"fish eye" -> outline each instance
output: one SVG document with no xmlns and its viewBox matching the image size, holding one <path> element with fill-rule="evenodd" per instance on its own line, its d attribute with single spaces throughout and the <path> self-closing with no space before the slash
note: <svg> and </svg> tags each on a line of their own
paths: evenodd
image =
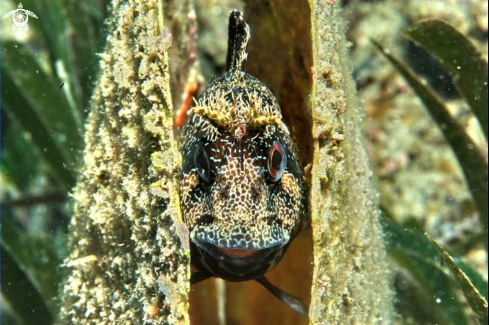
<svg viewBox="0 0 489 325">
<path fill-rule="evenodd" d="M 286 168 L 287 164 L 287 155 L 285 150 L 282 144 L 278 141 L 274 141 L 271 147 L 270 146 L 267 162 L 267 168 L 270 179 L 272 182 L 276 182 L 280 180 Z"/>
<path fill-rule="evenodd" d="M 207 183 L 210 183 L 211 179 L 211 175 L 210 164 L 208 156 L 204 148 L 203 144 L 199 145 L 199 149 L 195 152 L 194 157 L 194 164 L 197 169 L 199 175 L 202 180 Z"/>
</svg>

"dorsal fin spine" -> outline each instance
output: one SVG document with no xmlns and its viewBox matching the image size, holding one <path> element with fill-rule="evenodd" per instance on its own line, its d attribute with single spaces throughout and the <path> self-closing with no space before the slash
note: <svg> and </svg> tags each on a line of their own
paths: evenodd
<svg viewBox="0 0 489 325">
<path fill-rule="evenodd" d="M 227 70 L 245 71 L 246 67 L 246 63 L 248 52 L 248 43 L 250 36 L 250 30 L 248 25 L 245 21 L 241 12 L 234 10 L 230 13 L 229 24 L 228 46 L 227 59 Z"/>
</svg>

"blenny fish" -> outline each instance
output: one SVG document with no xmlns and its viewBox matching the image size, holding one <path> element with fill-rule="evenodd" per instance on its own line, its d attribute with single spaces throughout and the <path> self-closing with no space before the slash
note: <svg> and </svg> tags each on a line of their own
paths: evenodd
<svg viewBox="0 0 489 325">
<path fill-rule="evenodd" d="M 307 306 L 298 298 L 284 292 L 270 283 L 263 275 L 278 264 L 290 243 L 301 229 L 304 212 L 304 198 L 302 170 L 297 158 L 297 150 L 290 137 L 288 128 L 282 121 L 280 106 L 272 93 L 260 80 L 245 72 L 248 41 L 250 37 L 250 29 L 240 12 L 232 10 L 229 20 L 229 34 L 227 60 L 227 72 L 210 83 L 189 111 L 189 117 L 184 131 L 182 155 L 183 160 L 180 178 L 180 194 L 183 219 L 189 230 L 191 250 L 191 262 L 198 271 L 192 274 L 191 283 L 196 283 L 213 276 L 229 281 L 241 281 L 256 280 L 283 302 L 303 314 L 307 314 Z"/>
</svg>

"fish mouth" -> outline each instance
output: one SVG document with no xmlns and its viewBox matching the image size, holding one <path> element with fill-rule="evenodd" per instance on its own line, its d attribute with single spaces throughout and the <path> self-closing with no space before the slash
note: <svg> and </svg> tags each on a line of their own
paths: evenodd
<svg viewBox="0 0 489 325">
<path fill-rule="evenodd" d="M 261 250 L 253 249 L 231 249 L 221 248 L 217 247 L 217 250 L 221 252 L 223 254 L 232 258 L 246 258 L 260 251 Z"/>
<path fill-rule="evenodd" d="M 229 224 L 211 224 L 197 226 L 190 231 L 191 247 L 191 253 L 197 268 L 206 269 L 215 276 L 226 280 L 235 282 L 251 280 L 269 271 L 280 261 L 290 241 L 290 233 L 279 227 L 264 225 L 250 225 L 244 222 L 237 222 L 230 227 Z"/>
<path fill-rule="evenodd" d="M 215 259 L 219 261 L 225 261 L 230 264 L 237 266 L 244 266 L 258 262 L 263 260 L 278 250 L 282 249 L 287 243 L 281 244 L 277 244 L 271 247 L 258 249 L 234 248 L 220 247 L 208 242 L 196 240 L 193 240 L 194 244 L 200 249 L 204 251 L 209 255 Z"/>
<path fill-rule="evenodd" d="M 243 223 L 236 223 L 232 226 L 213 223 L 213 224 L 198 225 L 191 231 L 190 236 L 191 240 L 198 248 L 218 261 L 225 261 L 234 265 L 244 265 L 255 261 L 259 261 L 265 259 L 270 255 L 281 249 L 289 243 L 290 238 L 290 234 L 280 227 L 264 225 L 259 226 Z"/>
</svg>

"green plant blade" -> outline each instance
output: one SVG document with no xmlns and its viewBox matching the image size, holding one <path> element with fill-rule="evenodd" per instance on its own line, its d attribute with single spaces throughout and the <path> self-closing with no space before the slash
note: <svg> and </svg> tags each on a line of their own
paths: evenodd
<svg viewBox="0 0 489 325">
<path fill-rule="evenodd" d="M 71 45 L 72 58 L 75 72 L 77 72 L 76 76 L 81 87 L 82 102 L 87 103 L 91 95 L 94 80 L 96 80 L 99 67 L 99 57 L 95 54 L 101 52 L 105 43 L 105 39 L 103 34 L 104 8 L 107 4 L 99 0 L 85 0 L 83 1 L 66 1 L 64 5 L 69 26 L 75 32 L 69 33 L 66 37 Z M 85 109 L 88 105 L 81 108 Z"/>
<path fill-rule="evenodd" d="M 453 289 L 452 281 L 445 274 L 440 263 L 440 256 L 438 251 L 428 239 L 420 232 L 406 228 L 385 217 L 382 220 L 382 225 L 387 238 L 386 245 L 389 253 L 400 265 L 404 267 L 419 284 L 419 287 L 423 289 L 427 293 L 429 297 L 435 297 L 439 298 L 439 303 L 434 299 L 426 301 L 427 305 L 421 307 L 433 310 L 433 317 L 438 317 L 438 323 L 446 323 L 461 324 L 466 321 L 466 316 L 461 315 L 463 308 L 457 297 Z M 458 260 L 458 259 L 457 263 L 462 270 L 469 275 L 474 286 L 480 292 L 482 296 L 487 296 L 487 283 L 480 274 L 469 265 Z M 443 313 L 437 311 L 442 307 Z"/>
<path fill-rule="evenodd" d="M 430 294 L 414 278 L 409 276 L 409 274 L 406 270 L 405 272 L 399 272 L 395 277 L 394 286 L 396 293 L 395 309 L 403 319 L 406 320 L 406 324 L 440 324 L 446 320 L 446 317 L 442 308 Z M 390 256 L 392 256 L 392 251 L 390 251 Z"/>
<path fill-rule="evenodd" d="M 426 296 L 432 298 L 427 302 L 429 306 L 418 306 L 418 308 L 430 309 L 437 319 L 437 323 L 442 324 L 446 324 L 461 325 L 468 324 L 467 318 L 464 312 L 462 303 L 458 299 L 457 294 L 453 289 L 451 280 L 447 275 L 430 261 L 426 261 L 410 254 L 406 251 L 399 250 L 392 248 L 388 248 L 389 255 L 393 257 L 399 265 L 403 266 L 415 279 L 419 283 L 419 287 L 422 288 Z"/>
<path fill-rule="evenodd" d="M 488 229 L 488 186 L 488 167 L 484 157 L 477 149 L 477 147 L 469 136 L 465 132 L 464 128 L 456 121 L 452 117 L 442 101 L 438 97 L 429 87 L 425 86 L 419 78 L 403 63 L 385 50 L 379 43 L 372 41 L 375 46 L 394 66 L 405 79 L 421 100 L 442 131 L 445 138 L 452 149 L 461 167 L 470 191 L 474 199 L 475 204 L 478 209 L 481 223 L 484 227 L 487 243 Z"/>
<path fill-rule="evenodd" d="M 23 324 L 51 324 L 53 321 L 53 316 L 47 307 L 44 300 L 27 276 L 19 267 L 8 251 L 2 245 L 1 252 L 2 278 L 1 276 L 2 299 L 6 300 L 11 308 L 15 318 Z"/>
<path fill-rule="evenodd" d="M 426 238 L 421 234 L 405 228 L 397 224 L 392 220 L 385 219 L 383 222 L 384 231 L 387 235 L 387 248 L 390 256 L 394 258 L 398 264 L 405 268 L 417 282 L 420 289 L 424 292 L 426 296 L 432 298 L 424 302 L 428 305 L 418 306 L 420 308 L 431 310 L 432 316 L 437 319 L 437 323 L 444 324 L 467 324 L 467 320 L 460 302 L 452 287 L 450 280 L 440 268 L 439 261 L 439 256 L 436 250 Z"/>
<path fill-rule="evenodd" d="M 439 243 L 426 233 L 425 235 L 432 243 L 435 247 L 439 253 L 443 261 L 449 268 L 454 275 L 464 294 L 469 304 L 476 315 L 480 324 L 488 324 L 488 305 L 487 301 L 481 294 L 473 284 L 469 278 L 466 273 L 464 273 L 454 260 L 443 248 Z"/>
<path fill-rule="evenodd" d="M 79 72 L 76 66 L 75 61 L 76 52 L 73 47 L 73 40 L 75 31 L 71 28 L 69 19 L 66 18 L 68 13 L 65 7 L 65 1 L 55 0 L 37 0 L 35 1 L 29 0 L 23 5 L 29 5 L 38 12 L 41 29 L 37 34 L 44 39 L 49 57 L 52 71 L 56 71 L 56 75 L 62 79 L 65 84 L 66 90 L 68 90 L 65 94 L 73 111 L 81 125 L 83 124 L 83 108 L 82 91 L 79 79 Z M 80 12 L 76 12 L 75 14 L 80 14 Z"/>
<path fill-rule="evenodd" d="M 406 36 L 419 45 L 425 48 L 433 54 L 452 72 L 455 85 L 472 109 L 478 119 L 487 139 L 488 133 L 488 92 L 487 88 L 488 74 L 488 66 L 481 54 L 473 43 L 453 26 L 443 21 L 435 19 L 427 19 L 416 23 L 409 27 L 405 32 Z"/>
<path fill-rule="evenodd" d="M 16 227 L 8 217 L 2 217 L 1 237 L 2 254 L 5 249 L 11 261 L 10 271 L 2 269 L 2 273 L 7 274 L 12 288 L 23 286 L 30 291 L 20 291 L 16 288 L 17 293 L 12 293 L 12 299 L 19 301 L 19 297 L 15 296 L 20 294 L 25 296 L 39 294 L 43 302 L 47 307 L 51 315 L 56 315 L 58 311 L 58 307 L 55 300 L 57 296 L 58 285 L 60 280 L 59 273 L 57 269 L 61 262 L 55 250 L 54 244 L 49 237 L 26 236 L 17 226 Z M 14 283 L 14 279 L 9 278 L 14 275 L 15 268 L 22 272 L 22 278 L 17 279 L 20 283 Z M 37 301 L 35 305 L 41 305 Z M 29 286 L 26 281 L 31 282 Z"/>
<path fill-rule="evenodd" d="M 384 211 L 384 216 L 382 219 L 382 223 L 384 231 L 388 235 L 387 246 L 398 250 L 407 252 L 411 256 L 416 257 L 417 259 L 432 263 L 435 266 L 440 267 L 439 253 L 429 240 L 425 237 L 421 231 L 416 231 L 397 224 L 392 218 L 387 218 L 385 210 Z M 457 264 L 470 278 L 474 285 L 481 294 L 487 301 L 488 293 L 488 283 L 475 269 L 452 254 Z"/>
<path fill-rule="evenodd" d="M 26 191 L 32 185 L 36 178 L 34 175 L 39 175 L 42 169 L 39 163 L 39 155 L 37 155 L 35 147 L 19 124 L 5 116 L 2 116 L 2 139 L 1 164 L 2 184 L 4 189 L 8 183 L 14 184 L 22 192 Z M 5 196 L 2 201 L 2 209 L 4 206 Z"/>
<path fill-rule="evenodd" d="M 78 127 L 65 98 L 59 87 L 49 75 L 45 74 L 23 45 L 13 42 L 3 42 L 2 47 L 2 106 L 11 118 L 15 119 L 25 131 L 29 133 L 39 152 L 61 185 L 67 190 L 73 186 L 75 181 L 74 167 L 77 155 L 82 143 L 82 131 Z"/>
<path fill-rule="evenodd" d="M 73 0 L 64 1 L 58 0 L 26 0 L 22 2 L 26 8 L 30 8 L 40 17 L 35 22 L 32 31 L 35 35 L 36 43 L 40 41 L 49 58 L 48 62 L 51 70 L 64 84 L 63 91 L 78 122 L 81 127 L 87 111 L 88 101 L 99 66 L 96 54 L 101 50 L 105 41 L 103 34 L 103 23 L 105 16 L 105 2 L 98 0 L 77 1 Z"/>
</svg>

